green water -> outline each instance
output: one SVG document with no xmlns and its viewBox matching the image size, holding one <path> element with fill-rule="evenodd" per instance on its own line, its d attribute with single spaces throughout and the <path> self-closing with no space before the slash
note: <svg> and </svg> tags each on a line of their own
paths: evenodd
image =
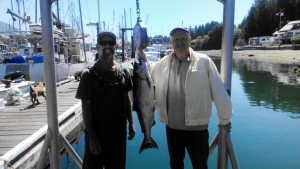
<svg viewBox="0 0 300 169">
<path fill-rule="evenodd" d="M 286 70 L 293 65 L 286 65 L 263 63 L 247 60 L 234 60 L 233 64 L 232 85 L 232 96 L 234 114 L 232 121 L 232 126 L 231 137 L 234 147 L 239 165 L 241 169 L 300 169 L 300 136 L 299 132 L 300 128 L 300 78 L 296 79 L 295 76 Z M 137 131 L 134 141 L 127 141 L 127 169 L 165 169 L 169 168 L 169 160 L 165 132 L 165 126 L 159 122 L 156 115 L 157 125 L 153 128 L 152 133 L 153 137 L 159 145 L 159 150 L 148 150 L 139 155 L 139 148 L 143 138 L 138 122 L 137 117 L 135 112 L 135 124 Z M 210 141 L 217 134 L 217 121 L 216 112 L 214 108 L 209 128 L 210 136 Z M 213 169 L 217 168 L 217 148 L 208 159 L 209 168 Z M 74 163 L 68 161 L 65 153 L 62 157 L 62 169 L 72 168 L 76 168 Z M 81 140 L 72 146 L 78 151 L 80 156 L 83 157 L 83 152 L 84 142 L 82 136 Z M 191 169 L 191 163 L 186 155 L 185 166 L 186 169 Z M 220 60 L 215 60 L 216 64 L 219 65 Z"/>
</svg>

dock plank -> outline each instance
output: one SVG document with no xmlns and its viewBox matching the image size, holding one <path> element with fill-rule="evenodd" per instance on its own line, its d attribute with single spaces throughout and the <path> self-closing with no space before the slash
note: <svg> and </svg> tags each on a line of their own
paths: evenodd
<svg viewBox="0 0 300 169">
<path fill-rule="evenodd" d="M 45 125 L 47 124 L 47 119 L 46 102 L 43 97 L 38 97 L 40 104 L 36 105 L 36 107 L 33 107 L 31 102 L 27 101 L 22 103 L 9 106 L 5 106 L 4 110 L 0 114 L 0 156 L 1 156 L 37 131 Z M 78 86 L 78 82 L 74 81 L 70 82 L 57 87 L 57 102 L 58 116 L 80 101 L 74 97 Z"/>
<path fill-rule="evenodd" d="M 37 129 L 33 130 L 27 129 L 23 129 L 25 130 L 10 130 L 2 131 L 0 132 L 0 136 L 8 136 L 13 135 L 11 136 L 16 135 L 25 135 L 32 134 L 32 133 L 37 131 Z"/>
<path fill-rule="evenodd" d="M 4 154 L 10 150 L 10 149 L 14 147 L 0 147 L 0 154 Z"/>
</svg>

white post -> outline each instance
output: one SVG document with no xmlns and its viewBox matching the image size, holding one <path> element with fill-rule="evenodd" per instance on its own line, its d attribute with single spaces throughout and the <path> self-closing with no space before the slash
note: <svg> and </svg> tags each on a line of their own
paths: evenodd
<svg viewBox="0 0 300 169">
<path fill-rule="evenodd" d="M 51 132 L 50 151 L 50 169 L 60 169 L 60 160 L 59 139 L 58 112 L 57 103 L 56 80 L 55 70 L 54 51 L 53 27 L 52 14 L 52 4 L 55 0 L 50 1 L 40 0 L 41 22 L 42 31 L 44 59 L 44 75 L 47 88 L 46 92 L 47 98 L 46 102 L 47 114 L 48 127 Z"/>
<path fill-rule="evenodd" d="M 232 59 L 233 51 L 232 53 L 233 43 L 234 22 L 234 12 L 235 0 L 225 0 L 223 4 L 224 5 L 223 24 L 222 41 L 221 66 L 221 70 L 220 72 L 222 80 L 227 91 L 230 96 L 231 93 L 231 88 L 232 68 Z"/>
<path fill-rule="evenodd" d="M 85 47 L 85 37 L 84 33 L 83 24 L 82 17 L 81 4 L 80 0 L 78 0 L 79 4 L 80 17 L 81 23 L 82 38 L 83 42 L 83 47 L 85 60 L 85 64 L 87 64 L 86 50 Z"/>
<path fill-rule="evenodd" d="M 100 0 L 97 0 L 98 4 L 98 21 L 97 25 L 98 23 L 97 32 L 97 36 L 100 32 L 101 28 L 100 15 Z"/>
<path fill-rule="evenodd" d="M 234 12 L 235 0 L 218 0 L 224 4 L 223 12 L 223 24 L 222 39 L 221 68 L 220 75 L 221 73 L 221 78 L 227 91 L 230 96 L 231 92 L 231 88 L 232 68 L 232 53 L 233 43 L 234 21 Z M 228 152 L 227 145 L 226 141 L 228 132 L 222 125 L 217 125 L 219 126 L 218 141 L 218 169 L 227 169 L 228 167 Z"/>
</svg>

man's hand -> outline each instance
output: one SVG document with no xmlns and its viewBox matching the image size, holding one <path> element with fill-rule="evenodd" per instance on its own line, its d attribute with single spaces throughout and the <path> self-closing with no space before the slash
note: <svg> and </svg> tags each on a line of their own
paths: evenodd
<svg viewBox="0 0 300 169">
<path fill-rule="evenodd" d="M 146 55 L 143 50 L 138 50 L 137 53 L 138 58 L 146 62 L 148 62 Z"/>
<path fill-rule="evenodd" d="M 223 127 L 227 132 L 228 133 L 232 132 L 231 131 L 231 122 L 228 123 L 224 125 L 219 123 L 218 125 L 219 127 Z"/>
<path fill-rule="evenodd" d="M 100 154 L 102 150 L 99 144 L 99 142 L 97 138 L 95 137 L 90 137 L 89 140 L 89 144 L 90 152 L 95 155 L 96 155 Z"/>
<path fill-rule="evenodd" d="M 129 132 L 128 136 L 128 140 L 132 140 L 135 136 L 135 132 L 136 132 L 134 125 L 135 124 L 129 124 L 129 129 L 128 127 Z"/>
</svg>

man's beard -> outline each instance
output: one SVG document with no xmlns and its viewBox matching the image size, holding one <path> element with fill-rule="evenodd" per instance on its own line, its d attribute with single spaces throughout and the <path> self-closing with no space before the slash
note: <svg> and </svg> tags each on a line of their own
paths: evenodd
<svg viewBox="0 0 300 169">
<path fill-rule="evenodd" d="M 114 56 L 114 50 L 110 48 L 103 48 L 102 52 L 101 50 L 102 56 L 105 60 L 106 59 L 113 58 Z"/>
<path fill-rule="evenodd" d="M 179 44 L 176 44 L 175 47 L 177 50 L 182 51 L 188 49 L 186 48 L 190 48 L 189 47 L 187 43 L 183 43 Z"/>
</svg>

